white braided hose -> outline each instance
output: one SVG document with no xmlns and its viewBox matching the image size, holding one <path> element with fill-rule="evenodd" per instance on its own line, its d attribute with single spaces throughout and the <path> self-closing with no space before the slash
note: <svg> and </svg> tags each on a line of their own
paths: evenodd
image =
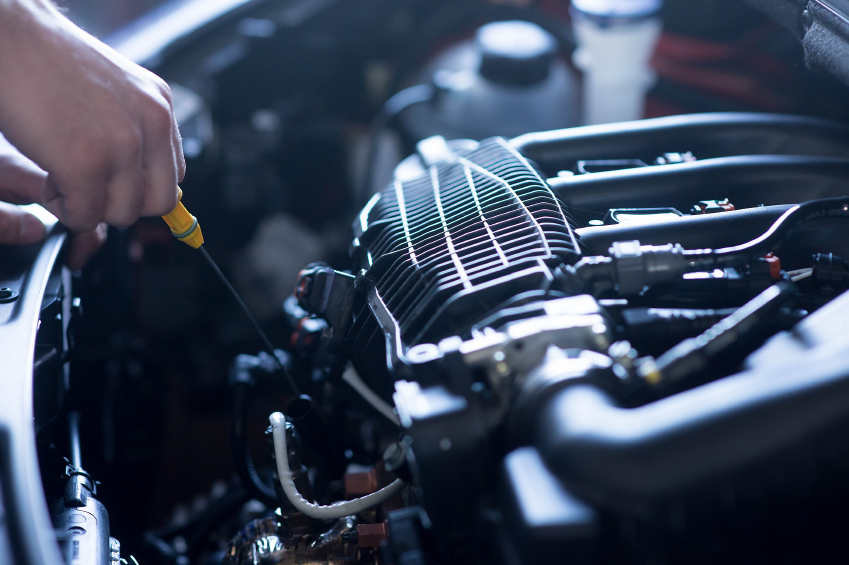
<svg viewBox="0 0 849 565">
<path fill-rule="evenodd" d="M 277 469 L 281 486 L 286 496 L 295 509 L 312 518 L 321 519 L 334 519 L 357 514 L 386 501 L 405 487 L 404 481 L 398 479 L 389 485 L 373 493 L 354 500 L 339 502 L 326 506 L 318 505 L 307 501 L 298 491 L 289 468 L 285 426 L 285 416 L 279 412 L 274 412 L 269 418 L 272 428 Z"/>
</svg>

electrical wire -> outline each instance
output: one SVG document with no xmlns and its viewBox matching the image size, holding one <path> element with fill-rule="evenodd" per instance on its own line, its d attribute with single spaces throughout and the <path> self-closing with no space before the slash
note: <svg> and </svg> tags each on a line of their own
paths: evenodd
<svg viewBox="0 0 849 565">
<path fill-rule="evenodd" d="M 342 375 L 342 379 L 354 389 L 363 399 L 380 413 L 396 425 L 400 425 L 400 421 L 393 408 L 368 386 L 361 378 L 352 365 L 348 365 Z"/>
<path fill-rule="evenodd" d="M 802 268 L 800 269 L 786 271 L 786 274 L 790 277 L 796 276 L 808 272 L 810 272 L 814 269 L 810 268 Z"/>
<path fill-rule="evenodd" d="M 274 359 L 281 371 L 288 381 L 295 394 L 300 395 L 300 391 L 291 375 L 277 356 L 276 351 L 270 340 L 238 293 L 202 245 L 198 249 L 211 266 L 221 280 L 242 309 L 261 338 L 270 354 Z"/>
<path fill-rule="evenodd" d="M 268 417 L 272 427 L 276 461 L 279 478 L 282 489 L 295 509 L 312 518 L 319 519 L 334 519 L 357 514 L 384 502 L 402 490 L 407 485 L 399 478 L 389 485 L 373 493 L 357 499 L 336 503 L 326 506 L 315 504 L 306 500 L 298 491 L 289 468 L 285 426 L 286 418 L 281 412 L 275 412 Z"/>
<path fill-rule="evenodd" d="M 812 267 L 807 269 L 802 269 L 792 274 L 789 272 L 787 273 L 793 283 L 810 277 L 813 275 L 813 271 Z"/>
</svg>

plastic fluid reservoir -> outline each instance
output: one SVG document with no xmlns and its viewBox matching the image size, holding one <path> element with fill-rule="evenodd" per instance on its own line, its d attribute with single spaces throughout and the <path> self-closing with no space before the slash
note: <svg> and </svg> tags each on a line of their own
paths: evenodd
<svg viewBox="0 0 849 565">
<path fill-rule="evenodd" d="M 412 107 L 402 116 L 402 124 L 413 139 L 422 139 L 438 134 L 450 139 L 465 138 L 479 140 L 496 135 L 510 137 L 533 131 L 571 127 L 579 124 L 578 83 L 575 73 L 560 56 L 561 50 L 556 38 L 536 24 L 523 21 L 503 21 L 487 24 L 478 29 L 474 39 L 448 49 L 432 61 L 422 73 L 422 81 L 432 80 L 438 93 L 433 102 Z"/>
<path fill-rule="evenodd" d="M 584 72 L 583 91 L 583 123 L 587 125 L 634 120 L 643 118 L 645 94 L 655 81 L 656 76 L 649 63 L 662 28 L 662 24 L 659 16 L 663 0 L 572 0 L 571 11 L 575 36 L 578 47 L 573 56 L 574 64 Z"/>
</svg>

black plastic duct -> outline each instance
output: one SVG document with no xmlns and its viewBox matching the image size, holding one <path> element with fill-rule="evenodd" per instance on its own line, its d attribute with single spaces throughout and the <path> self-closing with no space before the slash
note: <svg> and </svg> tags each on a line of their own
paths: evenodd
<svg viewBox="0 0 849 565">
<path fill-rule="evenodd" d="M 671 496 L 750 464 L 825 430 L 849 415 L 849 365 L 844 347 L 828 356 L 784 366 L 780 372 L 771 368 L 741 373 L 632 410 L 618 407 L 608 395 L 595 387 L 578 385 L 555 394 L 537 422 L 537 446 L 550 469 L 562 480 L 580 487 L 582 493 L 595 500 L 655 500 Z"/>
<path fill-rule="evenodd" d="M 798 202 L 845 195 L 849 193 L 849 159 L 799 156 L 755 155 L 710 159 L 696 162 L 638 168 L 551 179 L 549 183 L 579 222 L 587 210 L 596 211 L 594 218 L 600 218 L 614 202 L 617 208 L 674 207 L 685 212 L 699 201 L 728 198 L 738 209 L 767 205 L 793 204 Z"/>
<path fill-rule="evenodd" d="M 537 163 L 548 174 L 553 177 L 558 170 L 571 169 L 577 160 L 638 158 L 650 163 L 657 157 L 668 152 L 691 152 L 699 159 L 705 159 L 737 155 L 797 155 L 841 157 L 849 158 L 849 130 L 846 126 L 829 120 L 800 116 L 759 113 L 706 113 L 652 119 L 632 122 L 582 127 L 527 134 L 514 138 L 511 142 L 520 152 Z"/>
</svg>

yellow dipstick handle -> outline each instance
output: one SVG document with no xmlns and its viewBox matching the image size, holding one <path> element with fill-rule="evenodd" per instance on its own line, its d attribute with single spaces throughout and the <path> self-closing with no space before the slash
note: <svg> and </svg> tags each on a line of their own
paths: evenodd
<svg viewBox="0 0 849 565">
<path fill-rule="evenodd" d="M 196 249 L 200 248 L 204 242 L 202 233 L 196 217 L 190 214 L 181 201 L 182 195 L 182 190 L 178 188 L 178 202 L 175 208 L 168 214 L 162 217 L 168 225 L 173 235 L 178 239 Z"/>
</svg>

